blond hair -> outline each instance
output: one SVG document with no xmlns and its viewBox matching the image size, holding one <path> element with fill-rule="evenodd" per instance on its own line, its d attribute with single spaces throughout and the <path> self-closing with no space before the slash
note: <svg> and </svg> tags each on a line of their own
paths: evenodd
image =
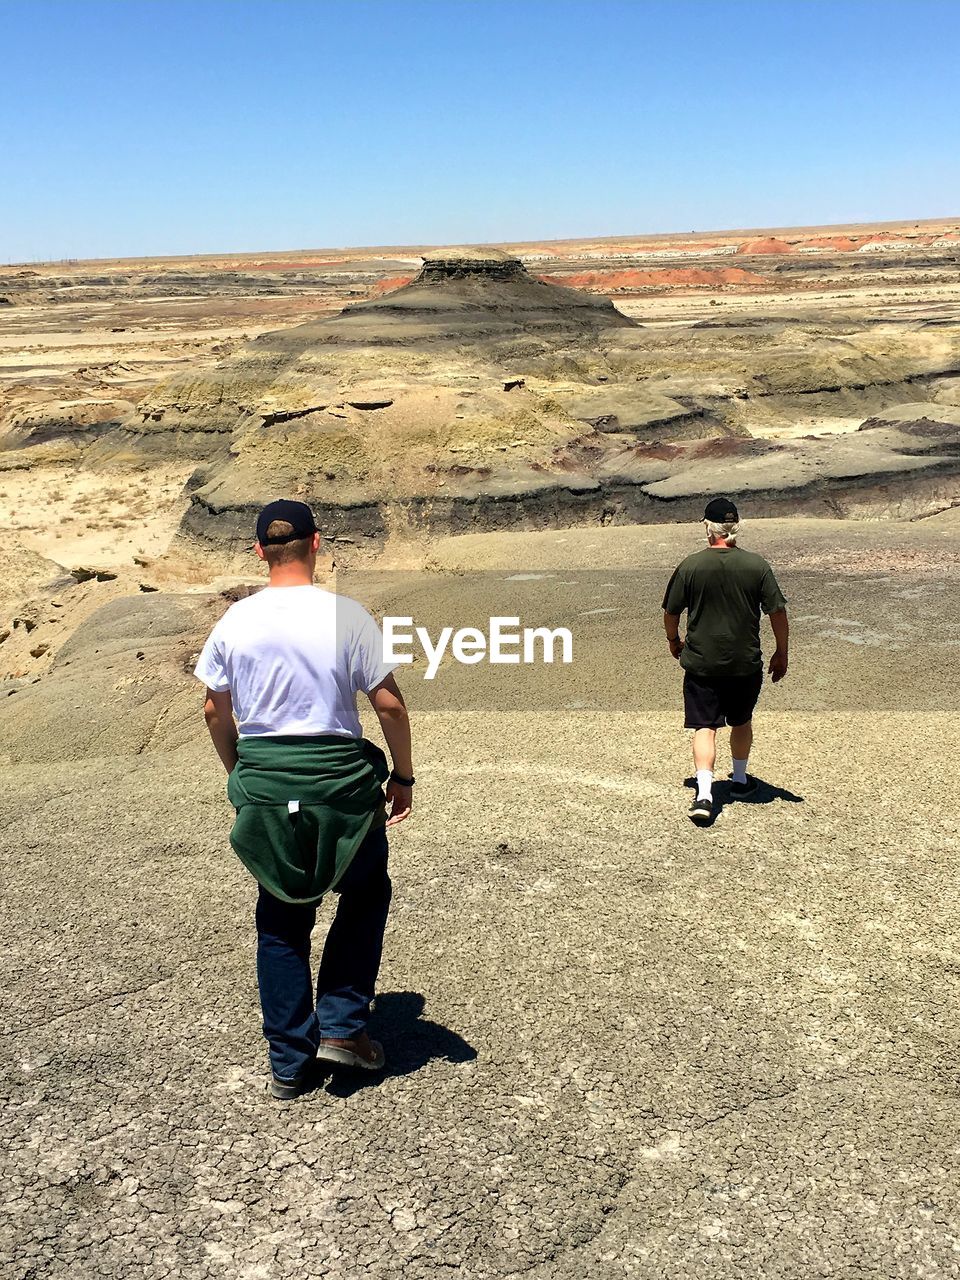
<svg viewBox="0 0 960 1280">
<path fill-rule="evenodd" d="M 712 539 L 722 539 L 731 545 L 735 546 L 741 525 L 739 521 L 721 523 L 705 520 L 704 522 L 708 541 Z"/>
</svg>

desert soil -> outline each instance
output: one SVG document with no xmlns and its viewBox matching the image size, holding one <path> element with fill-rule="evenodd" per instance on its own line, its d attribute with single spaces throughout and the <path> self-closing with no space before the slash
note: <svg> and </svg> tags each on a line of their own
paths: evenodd
<svg viewBox="0 0 960 1280">
<path fill-rule="evenodd" d="M 679 675 L 660 638 L 659 591 L 675 560 L 696 545 L 697 529 L 679 527 L 485 535 L 436 543 L 431 570 L 416 577 L 350 575 L 350 588 L 382 609 L 417 592 L 423 609 L 460 606 L 465 572 L 510 595 L 520 582 L 550 591 L 555 620 L 588 627 L 586 658 L 555 694 L 540 683 L 535 706 L 482 667 L 445 691 L 406 673 L 417 738 L 417 813 L 392 839 L 395 895 L 373 1030 L 386 1043 L 389 1065 L 382 1082 L 339 1078 L 291 1105 L 267 1097 L 253 963 L 253 886 L 229 851 L 224 777 L 205 738 L 189 661 L 225 600 L 205 594 L 122 597 L 87 619 L 52 672 L 6 699 L 0 720 L 7 758 L 3 772 L 7 1163 L 5 1192 L 16 1241 L 3 1261 L 8 1276 L 433 1276 L 455 1270 L 468 1277 L 942 1275 L 954 1268 L 960 1189 L 957 1053 L 958 821 L 944 769 L 960 748 L 952 705 L 958 618 L 956 523 L 951 514 L 911 525 L 756 521 L 747 540 L 775 560 L 794 613 L 794 657 L 787 681 L 763 694 L 752 766 L 764 783 L 755 803 L 726 803 L 711 830 L 688 824 L 688 745 L 679 714 Z"/>
</svg>

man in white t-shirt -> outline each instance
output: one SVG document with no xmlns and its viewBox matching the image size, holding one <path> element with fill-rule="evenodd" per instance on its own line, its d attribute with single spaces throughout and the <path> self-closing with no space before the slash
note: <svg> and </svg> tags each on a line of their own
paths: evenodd
<svg viewBox="0 0 960 1280">
<path fill-rule="evenodd" d="M 293 1098 L 310 1086 L 313 1058 L 334 1065 L 379 1070 L 384 1064 L 383 1048 L 365 1032 L 379 966 L 390 897 L 385 829 L 406 819 L 411 810 L 414 781 L 409 718 L 390 664 L 384 664 L 382 637 L 375 619 L 356 602 L 318 588 L 313 583 L 320 538 L 309 506 L 283 499 L 269 504 L 258 517 L 256 552 L 269 568 L 269 586 L 233 605 L 212 630 L 194 672 L 206 686 L 205 717 L 210 736 L 229 775 L 228 793 L 238 812 L 230 842 L 259 883 L 257 968 L 265 1035 L 270 1045 L 274 1097 Z M 317 903 L 328 889 L 339 893 L 338 908 L 325 943 L 314 995 L 309 956 Z M 358 691 L 370 698 L 394 764 L 388 778 L 384 753 L 363 738 L 355 701 Z"/>
</svg>

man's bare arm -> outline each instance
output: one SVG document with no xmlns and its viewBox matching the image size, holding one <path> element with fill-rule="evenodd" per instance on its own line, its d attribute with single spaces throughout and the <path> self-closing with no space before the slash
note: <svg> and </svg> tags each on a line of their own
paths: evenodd
<svg viewBox="0 0 960 1280">
<path fill-rule="evenodd" d="M 237 763 L 237 742 L 238 734 L 233 712 L 230 691 L 218 692 L 207 687 L 204 705 L 204 718 L 213 743 L 222 762 L 229 774 Z"/>
<path fill-rule="evenodd" d="M 409 717 L 403 697 L 394 677 L 392 673 L 367 695 L 377 716 L 391 756 L 394 771 L 402 778 L 413 779 L 412 745 Z M 391 826 L 404 820 L 410 813 L 412 806 L 412 786 L 406 786 L 391 779 L 387 785 L 386 794 L 390 812 L 387 825 Z"/>
<path fill-rule="evenodd" d="M 680 614 L 674 614 L 664 610 L 664 627 L 671 653 L 678 660 L 683 648 L 683 643 L 679 636 Z"/>
<path fill-rule="evenodd" d="M 786 609 L 780 609 L 770 614 L 769 619 L 776 643 L 776 649 L 770 660 L 768 670 L 775 684 L 787 674 L 788 661 L 789 626 Z"/>
</svg>

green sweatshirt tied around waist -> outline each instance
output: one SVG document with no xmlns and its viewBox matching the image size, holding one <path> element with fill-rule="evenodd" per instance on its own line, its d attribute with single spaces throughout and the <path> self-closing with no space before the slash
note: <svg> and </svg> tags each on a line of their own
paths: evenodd
<svg viewBox="0 0 960 1280">
<path fill-rule="evenodd" d="M 382 785 L 390 775 L 384 753 L 370 741 L 334 735 L 311 736 L 277 736 L 240 737 L 237 744 L 238 762 L 229 776 L 227 794 L 237 813 L 230 839 L 234 851 L 260 884 L 276 897 L 291 903 L 315 903 L 341 880 L 368 831 L 386 821 Z"/>
</svg>

